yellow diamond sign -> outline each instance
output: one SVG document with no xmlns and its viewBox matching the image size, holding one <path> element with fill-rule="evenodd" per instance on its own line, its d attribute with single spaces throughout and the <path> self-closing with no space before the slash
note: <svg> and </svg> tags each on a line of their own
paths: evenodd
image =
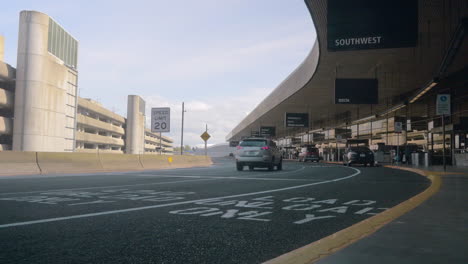
<svg viewBox="0 0 468 264">
<path fill-rule="evenodd" d="M 208 141 L 208 140 L 211 136 L 205 131 L 201 136 L 201 137 L 204 141 Z"/>
</svg>

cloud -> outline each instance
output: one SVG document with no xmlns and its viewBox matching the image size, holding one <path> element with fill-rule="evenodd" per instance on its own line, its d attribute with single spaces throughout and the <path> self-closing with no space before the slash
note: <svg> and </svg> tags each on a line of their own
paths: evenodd
<svg viewBox="0 0 468 264">
<path fill-rule="evenodd" d="M 189 101 L 185 102 L 185 108 L 186 110 L 184 118 L 184 145 L 187 144 L 193 146 L 204 144 L 200 136 L 205 130 L 205 125 L 208 125 L 208 132 L 211 136 L 208 142 L 210 144 L 216 144 L 225 142 L 225 137 L 246 115 L 250 111 L 270 92 L 270 89 L 257 88 L 252 90 L 249 94 L 224 97 L 211 97 L 208 102 L 197 100 Z M 182 117 L 181 102 L 155 95 L 142 96 L 146 102 L 147 110 L 146 125 L 150 128 L 150 119 L 151 107 L 171 107 L 171 132 L 166 135 L 174 139 L 174 146 L 180 145 L 181 135 L 181 121 Z"/>
<path fill-rule="evenodd" d="M 146 71 L 152 76 L 159 76 L 155 78 L 159 80 L 184 79 L 197 79 L 215 75 L 221 73 L 250 69 L 254 68 L 266 63 L 271 60 L 273 53 L 277 56 L 282 54 L 285 50 L 289 51 L 298 50 L 309 50 L 311 46 L 311 34 L 300 33 L 302 34 L 291 35 L 276 39 L 272 39 L 265 41 L 248 45 L 244 43 L 242 44 L 238 43 L 239 46 L 220 50 L 212 49 L 201 52 L 207 52 L 196 54 L 188 58 L 183 58 L 165 64 L 163 68 L 154 68 Z"/>
</svg>

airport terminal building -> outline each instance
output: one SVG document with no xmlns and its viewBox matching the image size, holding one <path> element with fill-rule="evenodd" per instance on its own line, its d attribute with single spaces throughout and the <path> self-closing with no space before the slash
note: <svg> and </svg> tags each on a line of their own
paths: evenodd
<svg viewBox="0 0 468 264">
<path fill-rule="evenodd" d="M 4 62 L 4 40 L 0 35 L 0 151 L 71 152 L 93 152 L 138 154 L 149 153 L 164 153 L 171 154 L 173 150 L 173 140 L 145 129 L 145 101 L 137 95 L 129 95 L 126 118 L 110 111 L 94 100 L 78 97 L 78 60 L 79 42 L 57 22 L 45 14 L 34 11 L 21 11 L 19 22 L 17 66 L 16 68 Z"/>
<path fill-rule="evenodd" d="M 447 164 L 468 165 L 468 38 L 468 2 L 460 0 L 447 1 L 441 0 L 424 1 L 420 0 L 374 1 L 370 0 L 347 1 L 332 0 L 305 0 L 317 32 L 317 38 L 310 52 L 301 65 L 292 73 L 225 137 L 234 144 L 244 138 L 257 135 L 273 137 L 283 148 L 296 148 L 307 145 L 314 145 L 318 147 L 323 158 L 332 161 L 341 161 L 341 155 L 349 142 L 354 141 L 383 153 L 379 161 L 390 162 L 398 148 L 412 164 L 443 164 L 443 155 Z"/>
</svg>

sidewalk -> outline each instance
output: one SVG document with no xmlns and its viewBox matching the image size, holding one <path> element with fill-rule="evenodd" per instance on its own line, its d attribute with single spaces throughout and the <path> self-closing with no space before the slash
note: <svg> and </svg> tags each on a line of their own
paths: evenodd
<svg viewBox="0 0 468 264">
<path fill-rule="evenodd" d="M 459 263 L 468 263 L 468 168 L 447 166 L 447 173 L 443 172 L 443 166 L 422 167 L 410 166 L 401 166 L 436 172 L 442 179 L 442 185 L 440 191 L 411 211 L 388 224 L 374 233 L 327 257 L 316 262 L 321 264 L 364 263 L 376 263 L 383 264 L 406 263 L 410 264 L 423 263 L 448 263 L 452 264 Z"/>
</svg>

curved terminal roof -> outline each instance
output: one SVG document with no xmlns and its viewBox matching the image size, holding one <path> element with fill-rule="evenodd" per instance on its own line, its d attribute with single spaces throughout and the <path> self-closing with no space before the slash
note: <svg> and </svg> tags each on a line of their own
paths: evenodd
<svg viewBox="0 0 468 264">
<path fill-rule="evenodd" d="M 238 140 L 243 136 L 250 136 L 251 131 L 258 131 L 261 126 L 275 126 L 277 137 L 283 137 L 307 131 L 296 128 L 285 128 L 283 124 L 285 112 L 300 112 L 309 113 L 310 130 L 339 125 L 345 120 L 354 120 L 386 111 L 391 105 L 396 105 L 432 80 L 443 59 L 450 37 L 435 39 L 431 39 L 425 27 L 427 20 L 433 20 L 432 26 L 437 30 L 441 31 L 442 21 L 435 19 L 441 17 L 442 9 L 435 4 L 419 1 L 418 13 L 419 13 L 418 43 L 416 47 L 391 49 L 374 49 L 334 52 L 328 52 L 327 47 L 327 0 L 305 0 L 306 5 L 309 10 L 317 32 L 317 38 L 310 52 L 302 64 L 290 75 L 226 136 L 226 140 Z M 335 78 L 377 78 L 379 83 L 379 103 L 375 105 L 356 105 L 334 104 L 334 86 Z M 466 63 L 461 60 L 459 66 L 464 67 Z M 450 28 L 456 28 L 457 24 L 454 21 Z M 440 32 L 430 33 L 434 36 Z"/>
</svg>

